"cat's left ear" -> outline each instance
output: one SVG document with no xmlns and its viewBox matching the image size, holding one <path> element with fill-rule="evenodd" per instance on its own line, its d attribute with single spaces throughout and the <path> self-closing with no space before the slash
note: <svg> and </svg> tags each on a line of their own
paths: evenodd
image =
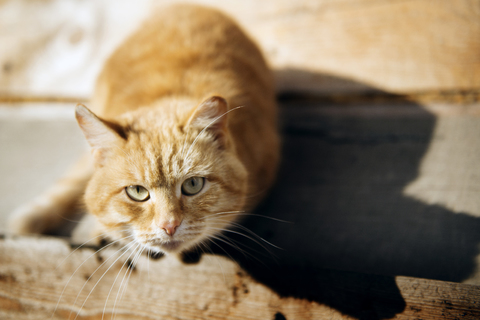
<svg viewBox="0 0 480 320">
<path fill-rule="evenodd" d="M 75 111 L 75 115 L 78 123 L 92 149 L 93 156 L 97 165 L 102 165 L 103 162 L 108 155 L 109 151 L 115 146 L 117 146 L 124 140 L 122 136 L 120 126 L 102 119 L 98 117 L 86 107 L 81 104 L 77 104 Z"/>
<path fill-rule="evenodd" d="M 204 101 L 195 108 L 187 123 L 186 127 L 194 127 L 200 130 L 207 130 L 214 134 L 216 140 L 219 141 L 222 146 L 224 146 L 226 142 L 227 130 L 227 118 L 228 108 L 227 101 L 223 98 L 219 96 L 212 96 Z"/>
</svg>

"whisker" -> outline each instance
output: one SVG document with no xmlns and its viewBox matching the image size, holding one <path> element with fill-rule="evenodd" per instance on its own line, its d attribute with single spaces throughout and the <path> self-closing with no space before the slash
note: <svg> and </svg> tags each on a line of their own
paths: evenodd
<svg viewBox="0 0 480 320">
<path fill-rule="evenodd" d="M 222 234 L 219 234 L 219 236 L 211 235 L 208 237 L 222 242 L 232 247 L 237 250 L 241 253 L 246 257 L 246 255 L 245 251 L 236 244 L 230 241 L 232 240 L 228 238 L 218 237 Z"/>
<path fill-rule="evenodd" d="M 264 262 L 247 251 L 241 248 L 236 244 L 229 241 L 235 241 L 223 235 L 222 239 L 221 237 L 211 236 L 211 237 L 228 245 L 229 245 L 240 252 L 245 258 L 252 258 L 264 265 L 266 266 Z M 235 261 L 230 255 L 229 255 L 232 260 Z M 225 252 L 226 252 L 223 248 L 221 249 Z M 251 249 L 254 251 L 258 252 L 258 251 Z M 221 233 L 220 236 L 222 236 Z M 246 246 L 246 247 L 250 248 L 247 246 Z"/>
<path fill-rule="evenodd" d="M 106 274 L 122 256 L 126 253 L 136 244 L 133 239 L 133 241 L 123 247 L 117 251 L 117 252 L 130 245 L 130 247 L 123 253 L 112 263 L 95 284 L 88 295 L 87 296 L 82 305 L 77 313 L 77 316 L 73 319 L 76 320 L 84 306 L 89 297 L 98 284 L 103 278 Z M 77 300 L 78 300 L 80 293 L 81 293 L 88 282 L 99 269 L 109 260 L 113 257 L 114 256 L 110 257 L 106 260 L 99 266 L 96 269 L 85 282 L 81 289 L 80 290 L 73 304 L 73 306 L 75 305 Z M 70 318 L 73 311 L 74 310 L 71 310 L 69 318 Z"/>
<path fill-rule="evenodd" d="M 93 256 L 99 252 L 120 241 L 121 241 L 134 236 L 129 236 L 117 240 L 113 242 L 112 242 L 96 251 L 84 260 L 76 269 L 72 275 L 71 275 L 63 289 L 60 296 L 58 300 L 55 308 L 52 314 L 51 319 L 52 319 L 55 314 L 56 310 L 57 310 L 62 297 L 68 285 L 73 277 L 83 264 L 87 261 Z"/>
<path fill-rule="evenodd" d="M 147 250 L 147 258 L 148 256 L 147 263 L 147 274 L 148 280 L 150 283 L 150 270 L 149 272 L 150 266 L 150 260 L 151 252 L 151 248 L 148 247 Z"/>
<path fill-rule="evenodd" d="M 260 246 L 272 256 L 274 257 L 274 254 L 265 246 L 261 243 L 255 239 L 251 237 L 240 232 L 237 232 L 232 230 L 221 228 L 213 228 L 209 227 L 209 229 L 222 231 L 229 232 L 231 233 L 240 235 L 254 242 Z M 230 238 L 229 238 L 227 239 L 234 240 Z M 218 234 L 221 235 L 221 233 Z M 239 241 L 238 243 L 240 243 Z"/>
<path fill-rule="evenodd" d="M 203 253 L 205 253 L 202 247 L 204 247 L 205 248 L 213 255 L 215 254 L 213 252 L 207 244 L 205 244 L 205 241 L 201 241 L 199 244 L 199 246 L 200 248 Z M 226 282 L 226 276 L 224 270 L 220 261 L 218 260 L 216 260 L 218 264 L 219 265 L 222 272 L 224 279 L 225 284 Z M 210 258 L 212 258 L 211 256 Z"/>
<path fill-rule="evenodd" d="M 227 235 L 221 233 L 217 235 L 223 239 L 228 240 L 235 243 L 236 245 L 240 245 L 254 252 L 263 256 L 267 256 L 265 253 L 255 249 L 240 241 L 235 241 L 237 240 L 228 237 Z M 275 259 L 276 259 L 275 255 L 269 250 L 266 251 L 270 254 L 270 256 Z M 240 248 L 242 250 L 246 253 L 250 255 L 251 255 L 247 250 Z"/>
<path fill-rule="evenodd" d="M 270 245 L 271 246 L 280 250 L 284 250 L 284 249 L 280 247 L 275 245 L 261 237 L 254 232 L 242 225 L 238 223 L 234 222 L 230 222 L 230 224 L 247 232 L 256 237 L 260 240 Z"/>
<path fill-rule="evenodd" d="M 249 252 L 248 251 L 241 248 L 236 245 L 237 250 L 243 254 L 245 258 L 249 258 L 253 259 L 261 264 L 266 267 L 268 267 L 267 266 L 264 261 L 263 261 L 259 258 Z M 262 255 L 265 256 L 265 254 L 261 253 L 258 251 L 240 242 L 238 242 L 238 244 L 242 245 L 248 248 L 253 251 Z M 233 242 L 237 243 L 234 239 L 228 238 L 227 236 L 220 234 L 220 236 L 223 236 L 222 239 L 227 239 Z M 266 250 L 272 257 L 276 262 L 276 259 L 274 255 L 268 250 Z M 228 244 L 228 243 L 224 241 L 224 242 Z"/>
<path fill-rule="evenodd" d="M 205 219 L 206 218 L 221 215 L 226 214 L 230 214 L 245 213 L 245 211 L 228 211 L 224 212 L 220 212 L 211 214 L 201 217 L 197 219 L 196 220 L 196 221 Z"/>
<path fill-rule="evenodd" d="M 112 285 L 111 289 L 110 289 L 106 299 L 102 316 L 102 320 L 104 319 L 104 317 L 108 300 L 115 284 L 118 278 L 119 277 L 122 270 L 125 266 L 127 263 L 129 258 L 133 255 L 135 251 L 133 251 L 127 258 L 123 264 L 122 265 Z M 115 304 L 114 307 L 113 309 L 115 309 Z M 123 279 L 122 282 L 123 284 Z"/>
<path fill-rule="evenodd" d="M 291 224 L 295 224 L 292 222 L 275 218 L 263 215 L 238 211 L 239 212 L 232 211 L 234 212 L 217 213 L 202 217 L 196 220 L 211 219 L 215 218 L 218 216 L 228 216 L 232 215 L 245 216 L 254 216 L 263 218 L 279 222 Z"/>
<path fill-rule="evenodd" d="M 126 291 L 131 274 L 132 274 L 136 264 L 138 261 L 141 255 L 145 249 L 145 247 L 141 246 L 134 250 L 138 250 L 132 261 L 130 261 L 129 269 L 124 276 L 120 285 L 114 305 L 113 309 L 114 319 L 115 320 L 117 315 L 117 311 L 115 311 L 117 301 L 118 297 L 118 294 L 122 288 L 123 281 L 125 280 L 125 275 L 129 274 L 124 285 L 123 286 L 123 290 L 120 296 L 119 302 L 120 301 L 121 301 Z"/>
<path fill-rule="evenodd" d="M 231 260 L 232 261 L 236 261 L 223 247 L 218 244 L 210 237 L 209 236 L 209 241 L 214 244 L 224 252 L 225 252 L 225 253 Z M 212 253 L 213 255 L 213 252 Z"/>
<path fill-rule="evenodd" d="M 234 226 L 247 232 L 254 236 L 258 239 L 262 241 L 271 246 L 281 250 L 285 250 L 284 249 L 275 245 L 261 237 L 249 229 L 242 225 L 238 223 L 234 222 L 228 221 L 228 224 Z M 231 232 L 235 233 L 235 232 L 229 229 L 219 229 L 219 230 Z M 245 234 L 237 233 L 246 237 L 247 237 Z M 222 220 L 218 221 L 221 222 L 221 221 Z"/>
<path fill-rule="evenodd" d="M 113 319 L 117 318 L 116 317 L 116 311 L 115 311 L 119 294 L 125 281 L 125 279 L 129 273 L 131 267 L 132 261 L 130 258 L 133 254 L 135 258 L 136 253 L 137 255 L 137 250 L 141 247 L 140 243 L 132 252 L 126 260 L 122 266 L 122 269 L 128 262 L 128 265 L 124 274 L 118 290 L 117 289 L 117 294 L 114 302 L 111 320 L 113 316 Z"/>
<path fill-rule="evenodd" d="M 196 143 L 199 138 L 203 132 L 204 132 L 214 123 L 221 118 L 225 116 L 229 113 L 233 111 L 245 107 L 243 106 L 240 106 L 236 107 L 227 111 L 221 115 L 212 120 L 208 125 L 204 127 L 196 137 L 193 142 L 191 146 L 189 148 L 185 157 L 184 158 L 184 162 L 182 166 L 181 170 L 183 170 L 189 155 L 192 148 Z"/>
<path fill-rule="evenodd" d="M 80 223 L 82 219 L 81 218 L 83 217 L 80 217 L 80 220 L 75 220 L 69 219 L 63 216 L 58 212 L 55 212 L 56 215 L 60 218 L 66 221 L 76 223 Z M 81 214 L 79 213 L 78 213 L 79 215 Z"/>
<path fill-rule="evenodd" d="M 241 245 L 246 248 L 265 257 L 267 256 L 266 254 L 255 249 L 240 241 L 230 238 L 226 235 L 218 232 L 217 236 L 222 238 L 223 239 L 228 240 L 237 244 L 239 244 L 234 247 L 246 257 L 245 253 L 246 254 L 247 254 L 252 258 L 261 263 L 262 265 L 267 266 L 264 262 L 250 253 L 248 251 L 238 247 L 238 245 Z M 230 232 L 240 235 L 247 238 L 262 247 L 270 256 L 276 263 L 278 263 L 277 256 L 270 250 L 259 242 L 252 238 L 242 233 L 233 231 L 228 229 L 223 229 L 215 228 L 216 230 L 218 230 Z M 209 229 L 214 229 L 213 227 Z M 255 233 L 254 235 L 258 237 Z"/>
<path fill-rule="evenodd" d="M 213 230 L 223 231 L 239 235 L 249 239 L 254 242 L 256 243 L 266 250 L 269 251 L 267 247 L 265 247 L 262 243 L 251 237 L 247 235 L 240 232 L 235 231 L 227 229 L 222 228 L 218 228 L 208 227 Z M 260 236 L 259 238 L 263 240 Z M 265 239 L 264 241 L 268 243 Z M 271 244 L 272 246 L 277 247 L 275 246 Z"/>
<path fill-rule="evenodd" d="M 54 271 L 56 271 L 71 255 L 88 243 L 93 240 L 103 236 L 107 235 L 107 232 L 105 232 L 84 242 L 76 248 L 61 261 L 57 266 Z"/>
</svg>

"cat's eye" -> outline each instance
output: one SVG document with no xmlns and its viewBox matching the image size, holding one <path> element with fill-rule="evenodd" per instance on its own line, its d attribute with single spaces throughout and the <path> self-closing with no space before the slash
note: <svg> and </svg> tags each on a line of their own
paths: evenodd
<svg viewBox="0 0 480 320">
<path fill-rule="evenodd" d="M 193 177 L 186 179 L 183 183 L 181 189 L 183 194 L 188 196 L 192 196 L 199 193 L 202 189 L 206 180 L 202 177 Z"/>
<path fill-rule="evenodd" d="M 142 202 L 140 201 L 145 201 L 149 199 L 149 193 L 147 189 L 141 186 L 137 185 L 133 185 L 125 188 L 125 190 L 127 194 L 132 200 Z"/>
</svg>

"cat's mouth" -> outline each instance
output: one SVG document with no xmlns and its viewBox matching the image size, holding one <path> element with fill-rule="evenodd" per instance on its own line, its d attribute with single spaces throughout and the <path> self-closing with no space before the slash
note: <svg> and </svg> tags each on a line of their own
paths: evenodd
<svg viewBox="0 0 480 320">
<path fill-rule="evenodd" d="M 165 242 L 160 245 L 162 248 L 168 251 L 174 251 L 176 250 L 181 246 L 183 242 L 182 241 L 172 240 L 174 241 Z"/>
<path fill-rule="evenodd" d="M 175 240 L 167 241 L 163 241 L 159 239 L 151 239 L 153 240 L 148 240 L 148 244 L 155 247 L 159 248 L 163 251 L 171 252 L 176 251 L 181 247 L 184 242 L 185 241 Z"/>
</svg>

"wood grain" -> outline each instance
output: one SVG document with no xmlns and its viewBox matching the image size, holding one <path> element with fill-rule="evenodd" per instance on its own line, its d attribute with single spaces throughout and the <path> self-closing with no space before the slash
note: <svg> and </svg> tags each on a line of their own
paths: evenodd
<svg viewBox="0 0 480 320">
<path fill-rule="evenodd" d="M 143 255 L 129 274 L 125 272 L 125 261 L 131 259 L 129 251 L 123 255 L 112 249 L 106 249 L 98 253 L 88 247 L 73 251 L 65 241 L 49 238 L 18 238 L 0 241 L 0 318 L 5 319 L 48 319 L 54 314 L 52 319 L 112 319 L 116 314 L 116 319 L 355 319 L 330 307 L 314 301 L 289 297 L 282 297 L 271 289 L 257 282 L 233 262 L 219 256 L 205 255 L 198 264 L 185 264 L 173 258 L 163 258 L 159 260 L 149 260 Z M 399 304 L 404 299 L 405 307 L 393 319 L 410 319 L 414 317 L 425 319 L 477 319 L 480 315 L 480 287 L 405 277 L 397 277 L 396 282 L 401 293 Z M 374 286 L 370 289 L 376 298 L 370 301 L 375 307 L 379 315 L 385 314 L 392 305 L 392 292 L 383 291 Z M 122 287 L 126 280 L 129 284 L 122 297 Z M 358 286 L 358 293 L 366 289 Z M 343 283 L 339 282 L 337 287 L 343 287 Z M 355 282 L 355 275 L 349 278 Z"/>
<path fill-rule="evenodd" d="M 480 10 L 477 0 L 439 0 L 434 2 L 427 0 L 369 0 L 339 1 L 279 0 L 228 2 L 217 0 L 193 0 L 196 2 L 216 7 L 232 15 L 259 43 L 276 72 L 279 90 L 320 94 L 368 92 L 378 90 L 400 93 L 447 90 L 478 90 L 480 86 Z M 93 2 L 80 2 L 56 0 L 45 2 L 6 0 L 0 4 L 0 31 L 0 93 L 5 95 L 71 97 L 90 97 L 96 75 L 106 57 L 154 8 L 159 2 L 144 0 L 133 2 L 122 0 L 101 0 Z M 179 2 L 179 0 L 168 0 L 161 3 Z"/>
<path fill-rule="evenodd" d="M 397 283 L 402 294 L 405 299 L 406 305 L 404 312 L 396 316 L 396 319 L 476 319 L 480 316 L 480 299 L 479 301 L 480 288 L 476 286 L 429 280 L 421 279 L 415 279 L 404 277 L 397 277 Z"/>
<path fill-rule="evenodd" d="M 443 206 L 425 203 L 420 192 L 413 198 L 404 194 L 405 187 L 422 173 L 456 182 L 442 191 L 448 193 L 442 199 L 453 200 L 464 194 L 471 202 L 463 201 L 463 205 L 479 203 L 476 194 L 463 191 L 478 188 L 478 180 L 461 178 L 476 174 L 477 147 L 470 132 L 477 132 L 479 108 L 478 104 L 466 106 L 434 104 L 425 107 L 411 102 L 321 105 L 315 101 L 303 102 L 288 101 L 282 104 L 283 162 L 276 185 L 267 200 L 257 211 L 261 215 L 291 222 L 284 223 L 255 216 L 246 217 L 241 224 L 284 250 L 271 249 L 271 253 L 245 237 L 229 235 L 229 239 L 248 252 L 244 255 L 234 248 L 211 248 L 217 256 L 205 255 L 199 264 L 185 265 L 173 259 L 153 261 L 142 258 L 131 280 L 122 303 L 117 303 L 118 319 L 136 317 L 146 319 L 177 317 L 181 319 L 246 318 L 244 309 L 252 319 L 283 319 L 277 313 L 288 319 L 336 319 L 443 318 L 478 318 L 478 255 L 480 221 L 474 211 L 457 213 Z M 48 319 L 69 277 L 94 251 L 87 248 L 76 252 L 56 270 L 57 266 L 71 251 L 67 243 L 57 240 L 21 238 L 0 243 L 0 319 Z M 100 319 L 108 294 L 124 260 L 120 259 L 97 285 L 81 312 L 79 307 L 112 260 L 108 262 L 81 288 L 97 267 L 114 252 L 106 250 L 102 259 L 89 258 L 71 280 L 60 302 L 57 319 L 69 319 L 70 310 L 81 319 Z M 21 136 L 21 128 L 31 127 L 40 132 L 50 132 L 55 121 L 38 128 L 29 121 L 15 131 L 12 123 L 7 132 Z M 434 168 L 431 162 L 448 164 L 449 175 L 417 170 L 419 165 Z M 107 302 L 107 313 L 111 314 L 123 276 L 122 272 Z M 452 283 L 466 280 L 477 286 Z M 370 274 L 405 275 L 409 277 L 380 276 Z M 4 179 L 6 188 L 17 182 Z M 217 255 L 227 255 L 224 249 L 236 263 Z M 423 156 L 434 150 L 437 156 Z M 38 161 L 37 157 L 26 157 Z"/>
<path fill-rule="evenodd" d="M 253 281 L 248 275 L 232 262 L 220 257 L 205 256 L 198 265 L 185 265 L 173 258 L 163 258 L 157 261 L 149 261 L 145 256 L 141 257 L 132 273 L 127 276 L 129 285 L 121 300 L 122 291 L 120 287 L 125 283 L 125 261 L 133 258 L 128 251 L 123 257 L 114 250 L 105 250 L 97 254 L 91 249 L 80 249 L 69 256 L 71 250 L 66 242 L 52 239 L 22 239 L 0 241 L 0 298 L 0 318 L 5 319 L 48 319 L 59 304 L 53 319 L 101 319 L 105 308 L 105 319 L 112 319 L 116 313 L 116 319 L 274 319 L 276 313 L 281 313 L 288 319 L 317 319 L 321 318 L 338 319 L 349 319 L 333 309 L 313 302 L 291 298 L 282 298 L 267 288 Z M 68 255 L 67 261 L 61 263 Z"/>
</svg>

